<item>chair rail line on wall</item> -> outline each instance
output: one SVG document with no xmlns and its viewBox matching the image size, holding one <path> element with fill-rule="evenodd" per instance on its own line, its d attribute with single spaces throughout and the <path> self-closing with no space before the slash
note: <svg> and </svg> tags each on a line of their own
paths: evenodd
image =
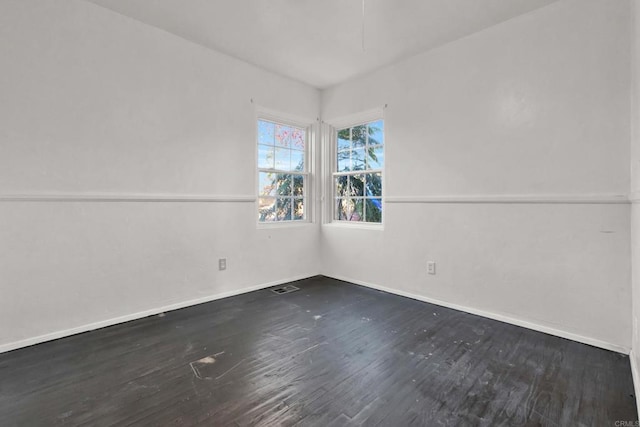
<svg viewBox="0 0 640 427">
<path fill-rule="evenodd" d="M 502 195 L 479 194 L 475 195 L 443 195 L 421 196 L 389 196 L 385 198 L 385 203 L 398 204 L 404 203 L 413 204 L 448 204 L 577 204 L 627 204 L 640 202 L 640 193 L 635 192 L 629 195 L 613 194 L 574 194 L 570 195 L 556 194 Z M 0 202 L 147 202 L 221 202 L 242 203 L 255 202 L 257 196 L 249 195 L 214 195 L 192 194 L 116 193 L 26 193 L 22 194 L 0 194 Z"/>
<path fill-rule="evenodd" d="M 444 204 L 450 203 L 455 204 L 565 204 L 630 204 L 630 199 L 627 195 L 613 194 L 574 194 L 570 195 L 560 194 L 542 194 L 520 195 L 496 195 L 483 194 L 479 195 L 447 195 L 425 196 L 400 196 L 386 197 L 385 203 Z"/>
<path fill-rule="evenodd" d="M 218 202 L 235 203 L 240 203 L 255 202 L 256 197 L 251 195 L 208 195 L 186 194 L 129 194 L 125 193 L 117 194 L 111 194 L 65 193 L 63 194 L 0 194 L 0 202 L 197 202 L 214 203 Z"/>
</svg>

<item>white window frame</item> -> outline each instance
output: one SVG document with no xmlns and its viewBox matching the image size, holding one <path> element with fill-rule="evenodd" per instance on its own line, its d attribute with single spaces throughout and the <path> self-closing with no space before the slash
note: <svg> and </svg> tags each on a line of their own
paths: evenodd
<svg viewBox="0 0 640 427">
<path fill-rule="evenodd" d="M 254 142 L 255 158 L 254 162 L 256 199 L 254 213 L 259 213 L 260 187 L 260 172 L 267 172 L 302 175 L 304 178 L 303 198 L 304 214 L 304 219 L 300 220 L 273 221 L 261 222 L 256 214 L 257 228 L 292 227 L 308 225 L 313 223 L 312 189 L 313 187 L 312 180 L 314 167 L 314 159 L 312 154 L 314 151 L 314 131 L 313 120 L 303 118 L 256 106 L 256 112 L 254 120 Z M 277 124 L 303 129 L 305 132 L 304 167 L 304 171 L 286 171 L 274 169 L 258 168 L 259 157 L 258 130 L 260 120 L 271 122 Z"/>
<path fill-rule="evenodd" d="M 332 120 L 326 122 L 330 127 L 330 156 L 328 176 L 329 180 L 324 184 L 329 186 L 329 190 L 325 192 L 328 196 L 328 206 L 326 213 L 328 220 L 325 225 L 353 228 L 360 228 L 378 230 L 383 230 L 386 217 L 385 191 L 386 185 L 385 181 L 386 173 L 386 149 L 387 143 L 386 139 L 387 125 L 384 115 L 384 108 L 380 108 L 371 110 Z M 338 176 L 367 174 L 365 173 L 381 173 L 382 189 L 381 199 L 382 207 L 382 219 L 380 223 L 367 222 L 361 221 L 349 221 L 336 219 L 335 202 L 337 198 L 335 180 Z M 373 122 L 383 120 L 383 141 L 382 148 L 384 155 L 384 163 L 382 168 L 373 170 L 364 170 L 344 172 L 337 172 L 337 131 Z"/>
</svg>

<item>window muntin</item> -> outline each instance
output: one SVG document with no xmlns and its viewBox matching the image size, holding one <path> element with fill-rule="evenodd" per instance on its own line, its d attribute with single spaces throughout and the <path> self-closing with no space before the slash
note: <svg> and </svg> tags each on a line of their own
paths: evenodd
<svg viewBox="0 0 640 427">
<path fill-rule="evenodd" d="M 382 223 L 382 190 L 383 182 L 382 177 L 384 165 L 384 124 L 382 119 L 350 127 L 337 130 L 335 157 L 335 168 L 333 173 L 334 201 L 333 219 L 337 221 L 377 223 Z"/>
<path fill-rule="evenodd" d="M 306 190 L 308 178 L 307 165 L 307 132 L 305 128 L 279 123 L 264 119 L 258 119 L 258 136 L 257 140 L 258 160 L 258 223 L 265 223 L 303 221 L 307 218 L 305 210 Z"/>
</svg>

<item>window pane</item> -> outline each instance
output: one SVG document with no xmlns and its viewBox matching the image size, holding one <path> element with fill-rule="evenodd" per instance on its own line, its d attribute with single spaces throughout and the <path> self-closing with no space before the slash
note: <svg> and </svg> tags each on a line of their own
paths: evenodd
<svg viewBox="0 0 640 427">
<path fill-rule="evenodd" d="M 292 147 L 293 149 L 304 150 L 306 146 L 306 131 L 305 129 L 293 128 L 292 143 Z"/>
<path fill-rule="evenodd" d="M 335 178 L 336 194 L 337 197 L 344 197 L 349 196 L 348 191 L 348 176 L 340 176 Z"/>
<path fill-rule="evenodd" d="M 292 150 L 291 153 L 291 165 L 293 168 L 293 170 L 302 171 L 304 171 L 304 151 Z"/>
<path fill-rule="evenodd" d="M 258 143 L 266 145 L 274 145 L 274 136 L 275 124 L 267 121 L 258 120 Z"/>
<path fill-rule="evenodd" d="M 355 208 L 353 213 L 351 214 L 350 221 L 363 221 L 364 219 L 363 211 L 364 201 L 363 199 L 355 199 Z"/>
<path fill-rule="evenodd" d="M 273 146 L 259 145 L 258 162 L 258 168 L 265 168 L 274 169 L 274 158 L 275 154 Z"/>
<path fill-rule="evenodd" d="M 382 200 L 378 198 L 374 198 L 372 199 L 366 199 L 366 210 L 365 208 L 366 215 L 365 222 L 371 222 L 380 223 L 382 220 Z"/>
<path fill-rule="evenodd" d="M 338 172 L 342 172 L 351 170 L 350 151 L 349 149 L 348 151 L 344 151 L 340 152 L 337 153 L 337 170 Z"/>
<path fill-rule="evenodd" d="M 335 154 L 337 172 L 356 172 L 356 175 L 340 176 L 334 177 L 335 204 L 334 218 L 343 221 L 363 221 L 377 223 L 382 221 L 382 172 L 371 173 L 372 170 L 380 170 L 384 168 L 385 161 L 384 148 L 384 123 L 382 119 L 372 122 L 337 131 L 337 144 Z"/>
<path fill-rule="evenodd" d="M 352 150 L 351 155 L 351 170 L 365 170 L 365 148 L 359 148 Z"/>
<path fill-rule="evenodd" d="M 367 132 L 367 125 L 360 125 L 352 127 L 352 141 L 353 147 L 362 147 L 366 144 Z"/>
<path fill-rule="evenodd" d="M 335 208 L 333 212 L 333 215 L 334 219 L 339 219 L 337 220 L 343 221 L 346 219 L 345 216 L 345 212 L 348 208 L 347 209 L 347 204 L 348 202 L 344 199 L 340 198 L 336 198 L 335 201 Z"/>
<path fill-rule="evenodd" d="M 282 125 L 275 125 L 275 145 L 280 147 L 291 148 L 300 150 L 304 150 L 305 148 L 306 131 L 303 129 Z"/>
<path fill-rule="evenodd" d="M 277 196 L 292 196 L 292 178 L 290 174 L 277 174 Z"/>
<path fill-rule="evenodd" d="M 351 176 L 340 176 L 335 178 L 336 197 L 343 197 L 347 198 L 354 197 L 361 197 L 365 196 L 365 175 L 355 175 Z M 377 175 L 378 182 L 381 174 L 377 174 Z M 372 194 L 373 196 L 377 196 L 379 194 Z"/>
<path fill-rule="evenodd" d="M 374 122 L 368 124 L 369 130 L 368 129 L 369 139 L 369 145 L 384 144 L 383 137 L 383 129 L 384 125 L 382 120 L 378 121 Z"/>
<path fill-rule="evenodd" d="M 346 129 L 338 130 L 337 135 L 337 147 L 338 151 L 343 150 L 347 150 L 351 148 L 350 135 L 350 129 L 348 128 Z"/>
<path fill-rule="evenodd" d="M 304 218 L 304 200 L 302 199 L 296 198 L 298 199 L 294 199 L 294 220 L 303 220 Z"/>
<path fill-rule="evenodd" d="M 367 169 L 382 169 L 384 165 L 384 150 L 382 146 L 375 147 L 369 147 L 367 151 Z"/>
<path fill-rule="evenodd" d="M 343 213 L 346 208 L 345 206 L 346 202 L 341 198 L 337 198 L 335 199 L 334 214 L 334 219 L 339 220 L 343 220 L 345 219 Z"/>
<path fill-rule="evenodd" d="M 260 172 L 259 175 L 259 196 L 274 196 L 276 188 L 276 174 L 272 173 Z"/>
<path fill-rule="evenodd" d="M 381 173 L 375 173 L 373 174 L 366 174 L 366 196 L 373 197 L 382 197 L 382 177 Z"/>
<path fill-rule="evenodd" d="M 348 196 L 359 197 L 365 196 L 364 195 L 365 179 L 365 175 L 354 175 L 349 177 L 349 192 Z"/>
<path fill-rule="evenodd" d="M 275 213 L 275 206 L 276 198 L 267 198 L 261 197 L 259 199 L 258 220 L 261 222 L 266 222 L 275 221 L 276 218 Z"/>
<path fill-rule="evenodd" d="M 283 148 L 276 147 L 275 152 L 275 168 L 280 170 L 284 170 L 288 171 L 292 169 L 291 166 L 291 150 Z"/>
<path fill-rule="evenodd" d="M 363 221 L 363 199 L 354 199 L 346 198 L 344 199 L 336 199 L 337 219 L 345 221 Z"/>
<path fill-rule="evenodd" d="M 257 120 L 258 147 L 258 221 L 262 222 L 304 220 L 305 181 L 306 159 L 306 129 L 276 123 L 266 120 Z M 287 173 L 268 172 L 263 170 L 275 170 L 283 171 Z"/>
<path fill-rule="evenodd" d="M 278 198 L 276 204 L 276 221 L 286 221 L 292 219 L 292 198 Z"/>
<path fill-rule="evenodd" d="M 293 194 L 294 196 L 298 196 L 300 197 L 304 195 L 304 176 L 300 175 L 293 175 Z"/>
<path fill-rule="evenodd" d="M 290 142 L 292 130 L 290 127 L 281 125 L 276 125 L 275 132 L 275 146 L 290 148 Z"/>
</svg>

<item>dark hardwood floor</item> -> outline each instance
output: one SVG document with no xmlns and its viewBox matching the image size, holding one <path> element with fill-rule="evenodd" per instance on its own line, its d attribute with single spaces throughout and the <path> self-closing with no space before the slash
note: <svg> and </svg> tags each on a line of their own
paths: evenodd
<svg viewBox="0 0 640 427">
<path fill-rule="evenodd" d="M 0 355 L 0 426 L 126 425 L 254 425 L 515 426 L 614 426 L 616 420 L 637 421 L 629 360 L 626 356 L 492 320 L 321 277 L 294 282 L 301 290 L 282 295 L 263 290 L 90 332 Z"/>
</svg>

